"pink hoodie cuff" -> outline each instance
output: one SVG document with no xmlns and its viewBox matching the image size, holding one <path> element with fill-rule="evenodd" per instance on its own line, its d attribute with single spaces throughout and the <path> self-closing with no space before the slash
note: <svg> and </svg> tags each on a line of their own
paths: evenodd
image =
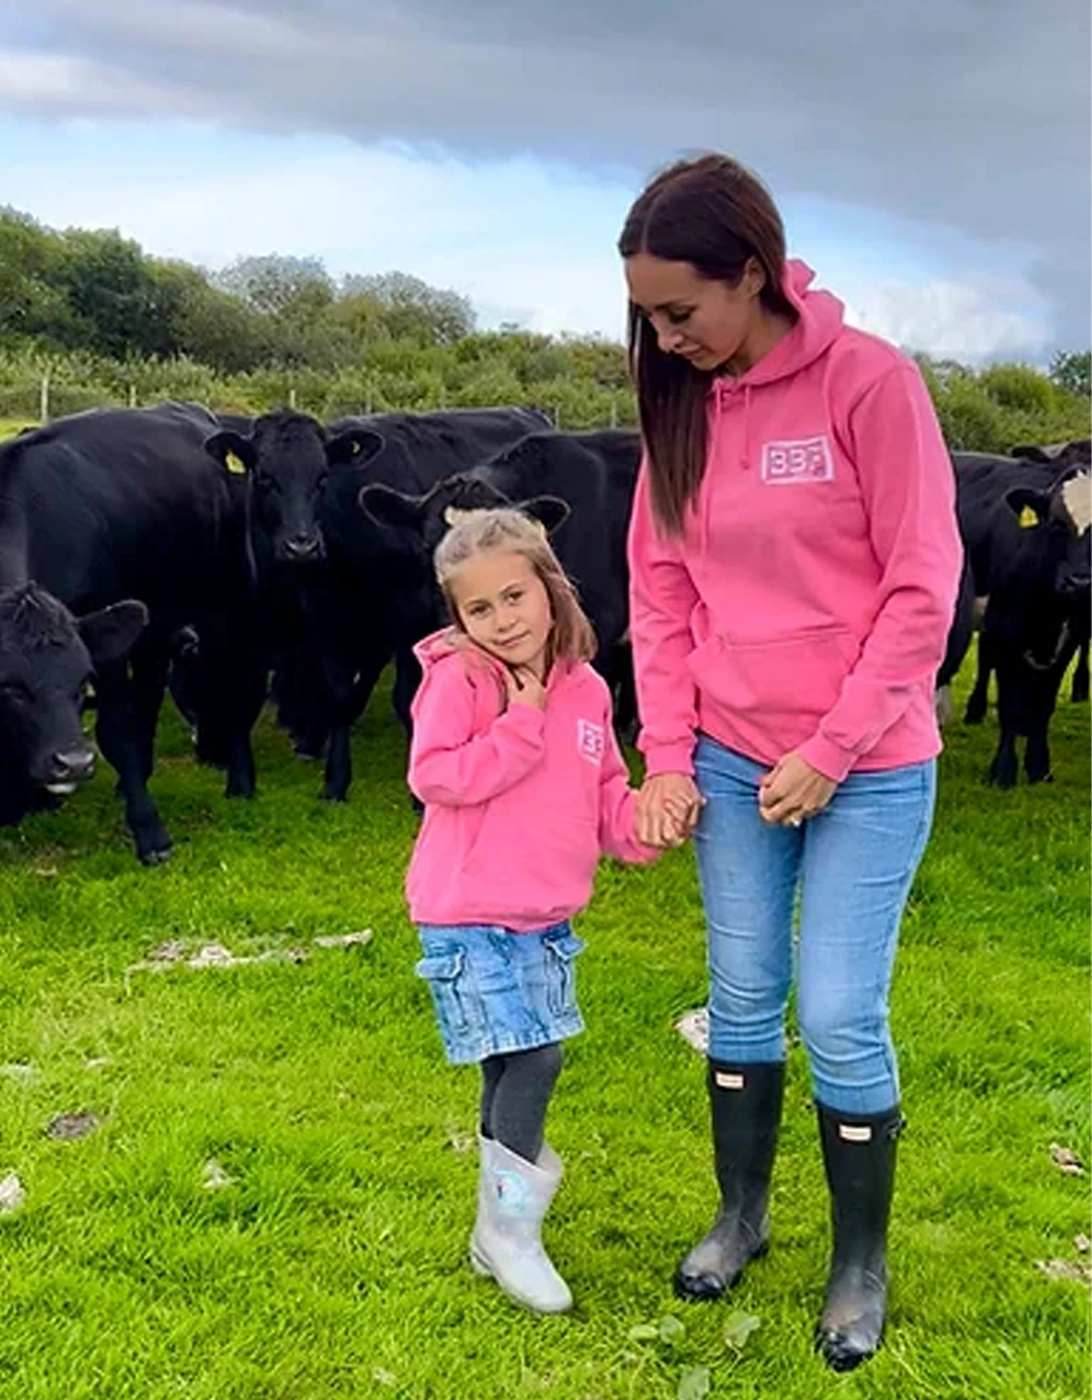
<svg viewBox="0 0 1092 1400">
<path fill-rule="evenodd" d="M 840 783 L 847 775 L 857 756 L 835 744 L 818 732 L 796 749 L 799 756 L 815 770 L 832 781 Z"/>
<path fill-rule="evenodd" d="M 694 739 L 680 743 L 657 745 L 645 752 L 645 778 L 672 773 L 677 773 L 692 777 L 694 773 L 693 757 Z"/>
</svg>

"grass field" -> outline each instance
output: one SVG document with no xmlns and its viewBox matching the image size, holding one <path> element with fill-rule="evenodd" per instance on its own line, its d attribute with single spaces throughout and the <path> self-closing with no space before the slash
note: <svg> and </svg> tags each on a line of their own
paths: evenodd
<svg viewBox="0 0 1092 1400">
<path fill-rule="evenodd" d="M 712 1205 L 701 1062 L 672 1026 L 704 994 L 701 920 L 690 851 L 672 853 L 653 869 L 603 868 L 594 905 L 583 918 L 582 1001 L 590 1030 L 570 1046 L 549 1129 L 567 1170 L 547 1240 L 578 1301 L 571 1316 L 543 1320 L 520 1312 L 468 1271 L 464 1253 L 475 1193 L 475 1072 L 444 1065 L 400 887 L 415 828 L 402 781 L 403 744 L 381 696 L 354 735 L 357 781 L 347 806 L 322 805 L 317 767 L 298 761 L 266 720 L 258 734 L 260 794 L 252 803 L 225 803 L 218 774 L 193 767 L 178 717 L 166 717 L 154 790 L 177 843 L 172 863 L 149 871 L 135 863 L 106 766 L 63 812 L 0 834 L 0 1174 L 18 1172 L 26 1202 L 0 1220 L 0 1397 L 9 1400 L 319 1400 L 336 1397 L 605 1400 L 699 1397 L 1069 1400 L 1088 1394 L 1089 1294 L 1075 1237 L 1090 1234 L 1088 1180 L 1053 1163 L 1052 1143 L 1089 1164 L 1089 711 L 1061 702 L 1054 732 L 1056 783 L 999 794 L 980 782 L 996 731 L 949 729 L 937 825 L 905 923 L 893 1008 L 908 1119 L 892 1233 L 893 1281 L 889 1342 L 871 1365 L 839 1379 L 809 1349 L 827 1264 L 826 1203 L 802 1050 L 792 1050 L 782 1149 L 774 1176 L 774 1246 L 728 1303 L 685 1307 L 669 1291 L 675 1259 L 707 1225 Z M 223 944 L 235 954 L 301 949 L 307 956 L 222 969 L 127 970 L 168 941 Z M 98 1127 L 71 1141 L 45 1131 L 59 1114 L 95 1113 Z M 372 928 L 368 946 L 324 949 L 313 938 Z M 1046 1277 L 1036 1261 L 1061 1260 L 1077 1279 Z M 760 1323 L 740 1347 L 738 1343 L 740 1312 Z"/>
</svg>

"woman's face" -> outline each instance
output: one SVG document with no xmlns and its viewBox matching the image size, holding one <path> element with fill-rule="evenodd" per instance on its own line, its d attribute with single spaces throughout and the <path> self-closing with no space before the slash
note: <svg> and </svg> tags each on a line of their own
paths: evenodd
<svg viewBox="0 0 1092 1400">
<path fill-rule="evenodd" d="M 749 259 L 737 287 L 701 277 L 690 262 L 662 259 L 642 251 L 625 259 L 625 272 L 630 299 L 645 316 L 656 335 L 662 352 L 682 356 L 699 370 L 711 371 L 731 362 L 739 373 L 754 359 L 747 351 L 766 318 L 759 294 L 766 278 L 756 259 Z"/>
</svg>

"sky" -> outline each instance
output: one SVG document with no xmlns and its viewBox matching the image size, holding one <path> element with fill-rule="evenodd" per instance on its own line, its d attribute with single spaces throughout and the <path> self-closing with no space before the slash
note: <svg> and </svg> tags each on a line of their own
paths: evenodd
<svg viewBox="0 0 1092 1400">
<path fill-rule="evenodd" d="M 730 0 L 580 0 L 235 0 L 229 4 L 168 0 L 9 0 L 0 17 L 0 200 L 55 226 L 116 227 L 154 253 L 219 267 L 241 256 L 273 252 L 321 257 L 333 275 L 401 270 L 469 296 L 484 327 L 511 321 L 543 332 L 623 336 L 625 295 L 615 241 L 629 205 L 651 173 L 676 156 L 710 148 L 730 152 L 760 174 L 778 199 L 792 252 L 847 303 L 849 319 L 908 348 L 974 363 L 1000 358 L 1045 362 L 1055 350 L 1090 346 L 1090 20 L 1087 0 L 823 0 L 765 0 L 759 7 Z"/>
</svg>

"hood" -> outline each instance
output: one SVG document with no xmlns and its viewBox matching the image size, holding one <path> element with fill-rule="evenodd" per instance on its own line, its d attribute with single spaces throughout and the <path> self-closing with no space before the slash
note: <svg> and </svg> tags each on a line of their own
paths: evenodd
<svg viewBox="0 0 1092 1400">
<path fill-rule="evenodd" d="M 786 262 L 782 284 L 782 292 L 798 314 L 797 322 L 783 339 L 744 374 L 734 381 L 734 385 L 753 387 L 768 384 L 795 374 L 821 356 L 838 336 L 844 326 L 844 307 L 842 302 L 830 292 L 809 290 L 815 276 L 814 271 L 800 259 L 790 259 Z M 732 387 L 732 383 L 719 376 L 714 382 L 715 389 Z"/>
<path fill-rule="evenodd" d="M 505 680 L 503 663 L 493 660 L 468 641 L 464 634 L 454 627 L 448 626 L 424 638 L 413 647 L 413 653 L 420 664 L 424 677 L 439 663 L 457 654 L 461 656 L 474 697 L 475 730 L 484 728 L 507 707 L 507 686 Z"/>
</svg>

